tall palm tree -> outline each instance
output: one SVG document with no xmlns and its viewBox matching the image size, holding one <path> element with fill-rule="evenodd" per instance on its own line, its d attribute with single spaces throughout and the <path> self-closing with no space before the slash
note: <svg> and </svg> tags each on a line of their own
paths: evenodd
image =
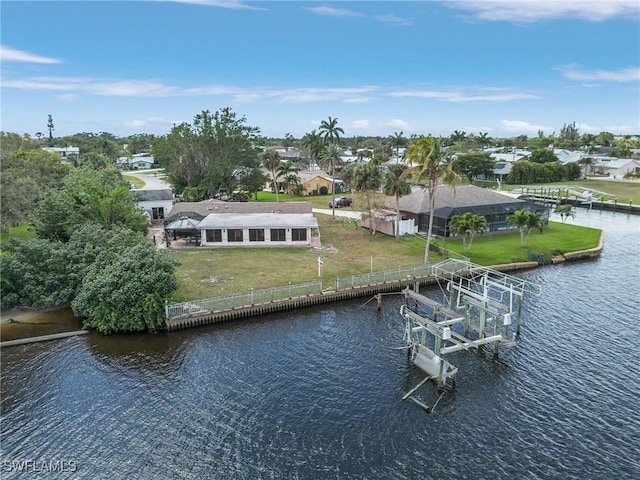
<svg viewBox="0 0 640 480">
<path fill-rule="evenodd" d="M 277 204 L 279 201 L 278 197 L 277 170 L 281 162 L 281 158 L 276 150 L 272 149 L 268 149 L 261 155 L 262 166 L 268 170 L 272 176 L 273 184 L 275 190 L 276 198 Z"/>
<path fill-rule="evenodd" d="M 319 158 L 321 167 L 324 169 L 330 169 L 332 180 L 332 203 L 335 204 L 335 169 L 336 165 L 342 165 L 343 163 L 341 156 L 343 152 L 340 146 L 336 144 L 330 144 L 324 149 Z M 335 207 L 332 211 L 332 215 L 335 219 Z"/>
<path fill-rule="evenodd" d="M 309 152 L 310 157 L 313 163 L 316 165 L 318 164 L 319 158 L 324 148 L 324 141 L 321 135 L 320 135 L 314 130 L 304 135 L 302 140 L 302 144 Z"/>
<path fill-rule="evenodd" d="M 353 184 L 356 190 L 357 191 L 365 193 L 366 208 L 369 216 L 369 229 L 372 234 L 375 234 L 373 208 L 371 200 L 371 193 L 380 189 L 381 177 L 380 171 L 374 163 L 370 162 L 370 163 L 358 165 L 354 171 L 353 178 Z"/>
<path fill-rule="evenodd" d="M 395 233 L 396 241 L 399 241 L 400 219 L 400 210 L 399 203 L 400 197 L 411 193 L 411 188 L 405 177 L 403 175 L 407 167 L 403 165 L 395 164 L 389 166 L 384 178 L 383 193 L 388 196 L 395 196 L 396 212 L 396 226 Z"/>
<path fill-rule="evenodd" d="M 339 143 L 340 135 L 344 135 L 343 129 L 337 126 L 338 119 L 336 118 L 328 117 L 328 120 L 322 120 L 319 129 L 320 134 L 324 139 L 326 144 L 327 143 L 335 144 Z"/>
<path fill-rule="evenodd" d="M 437 187 L 442 183 L 453 185 L 459 182 L 459 177 L 453 170 L 451 164 L 446 162 L 441 150 L 441 140 L 430 136 L 426 137 L 421 137 L 408 147 L 406 157 L 410 166 L 405 172 L 405 176 L 412 177 L 417 183 L 424 182 L 429 195 L 429 220 L 424 259 L 425 266 L 428 264 L 429 254 L 429 250 L 431 242 Z"/>
<path fill-rule="evenodd" d="M 403 131 L 400 132 L 394 132 L 394 133 L 391 137 L 390 135 L 391 145 L 396 148 L 395 149 L 396 157 L 396 163 L 399 163 L 399 148 L 403 147 L 406 143 L 406 139 L 403 135 Z"/>
</svg>

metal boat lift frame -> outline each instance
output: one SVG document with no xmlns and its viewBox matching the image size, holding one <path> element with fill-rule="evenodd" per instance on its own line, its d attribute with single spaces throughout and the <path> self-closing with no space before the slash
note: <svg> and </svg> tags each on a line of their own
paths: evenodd
<svg viewBox="0 0 640 480">
<path fill-rule="evenodd" d="M 429 379 L 435 381 L 439 389 L 443 389 L 449 379 L 455 384 L 458 368 L 444 359 L 444 355 L 462 350 L 481 349 L 484 345 L 493 343 L 493 356 L 498 357 L 499 345 L 513 346 L 521 328 L 521 311 L 525 293 L 536 295 L 541 293 L 540 286 L 519 278 L 464 260 L 449 259 L 432 266 L 432 272 L 443 292 L 444 302 L 439 303 L 409 288 L 404 289 L 405 303 L 400 309 L 400 314 L 406 320 L 404 334 L 409 361 L 429 375 L 419 385 L 409 391 L 402 399 L 411 398 L 428 411 L 434 409 L 410 396 Z M 515 318 L 515 331 L 511 331 L 511 325 Z M 459 324 L 463 326 L 456 331 L 452 327 Z M 410 301 L 414 302 L 414 307 L 410 307 Z"/>
</svg>

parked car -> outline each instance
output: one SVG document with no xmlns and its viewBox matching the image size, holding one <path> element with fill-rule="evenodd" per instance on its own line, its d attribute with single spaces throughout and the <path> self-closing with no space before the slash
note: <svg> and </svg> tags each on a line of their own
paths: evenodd
<svg viewBox="0 0 640 480">
<path fill-rule="evenodd" d="M 332 208 L 336 208 L 347 207 L 352 205 L 352 199 L 347 197 L 340 197 L 335 199 L 335 203 L 334 205 L 334 201 L 329 201 L 329 207 Z"/>
</svg>

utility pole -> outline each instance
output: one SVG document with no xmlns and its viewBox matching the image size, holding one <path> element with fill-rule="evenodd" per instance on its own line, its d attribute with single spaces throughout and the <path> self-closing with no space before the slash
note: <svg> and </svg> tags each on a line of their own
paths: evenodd
<svg viewBox="0 0 640 480">
<path fill-rule="evenodd" d="M 48 116 L 48 121 L 47 126 L 49 130 L 49 147 L 53 147 L 53 139 L 52 132 L 54 129 L 54 125 L 53 121 L 52 116 L 50 113 Z"/>
</svg>

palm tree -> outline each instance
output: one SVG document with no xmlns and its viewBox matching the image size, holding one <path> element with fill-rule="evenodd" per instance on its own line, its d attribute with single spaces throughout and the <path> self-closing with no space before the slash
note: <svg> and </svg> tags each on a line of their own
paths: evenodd
<svg viewBox="0 0 640 480">
<path fill-rule="evenodd" d="M 520 245 L 524 247 L 527 243 L 531 232 L 534 229 L 538 229 L 542 232 L 542 222 L 540 213 L 531 211 L 522 208 L 521 210 L 515 211 L 512 215 L 508 216 L 507 221 L 508 225 L 517 227 L 520 234 Z"/>
<path fill-rule="evenodd" d="M 320 125 L 319 129 L 320 135 L 325 139 L 325 143 L 329 143 L 334 144 L 339 143 L 340 135 L 344 135 L 343 129 L 337 126 L 338 119 L 336 118 L 328 117 L 328 120 L 323 120 Z"/>
<path fill-rule="evenodd" d="M 559 205 L 555 208 L 554 213 L 560 214 L 563 223 L 565 222 L 568 217 L 575 218 L 575 211 L 572 205 L 570 204 L 565 204 L 563 205 Z"/>
<path fill-rule="evenodd" d="M 449 230 L 452 235 L 461 235 L 463 238 L 463 246 L 465 252 L 470 252 L 472 242 L 476 233 L 483 234 L 487 229 L 486 217 L 469 212 L 467 212 L 462 215 L 454 215 L 449 224 Z"/>
<path fill-rule="evenodd" d="M 380 190 L 381 176 L 380 171 L 374 163 L 368 163 L 366 164 L 358 165 L 354 171 L 353 184 L 356 191 L 365 193 L 365 200 L 370 222 L 369 223 L 369 229 L 372 234 L 375 234 L 373 208 L 371 201 L 371 192 Z"/>
<path fill-rule="evenodd" d="M 459 176 L 453 171 L 450 163 L 447 163 L 443 157 L 440 146 L 441 142 L 439 138 L 429 137 L 421 137 L 408 147 L 406 155 L 407 160 L 410 166 L 405 172 L 405 176 L 412 177 L 417 183 L 425 182 L 429 197 L 429 223 L 427 233 L 427 240 L 425 250 L 424 261 L 425 265 L 428 264 L 429 254 L 432 232 L 437 187 L 442 183 L 453 185 L 459 182 Z"/>
<path fill-rule="evenodd" d="M 393 165 L 390 165 L 385 175 L 384 182 L 383 191 L 386 196 L 395 196 L 396 212 L 396 226 L 395 233 L 396 241 L 399 241 L 400 219 L 400 212 L 399 201 L 400 197 L 411 193 L 411 188 L 405 177 L 403 175 L 406 170 L 406 166 L 397 164 Z"/>
<path fill-rule="evenodd" d="M 406 143 L 406 139 L 403 135 L 403 131 L 400 132 L 395 132 L 391 137 L 390 135 L 391 145 L 396 148 L 395 149 L 396 157 L 396 163 L 399 163 L 399 148 L 405 145 Z"/>
<path fill-rule="evenodd" d="M 313 163 L 317 165 L 319 160 L 320 155 L 322 152 L 324 147 L 323 143 L 323 138 L 314 130 L 309 133 L 305 134 L 302 140 L 302 144 L 309 152 L 310 157 Z"/>
<path fill-rule="evenodd" d="M 322 167 L 324 169 L 330 168 L 332 180 L 332 203 L 335 204 L 335 169 L 336 165 L 342 165 L 343 163 L 341 156 L 343 152 L 341 148 L 336 144 L 329 144 L 321 154 L 319 159 Z M 332 211 L 332 215 L 335 219 L 335 207 Z"/>
<path fill-rule="evenodd" d="M 262 166 L 268 170 L 272 176 L 273 184 L 275 190 L 276 198 L 276 202 L 279 203 L 278 194 L 277 173 L 276 171 L 281 163 L 281 159 L 278 152 L 273 149 L 267 149 L 262 155 Z"/>
<path fill-rule="evenodd" d="M 487 132 L 479 132 L 478 136 L 476 140 L 482 150 L 487 146 L 491 144 L 491 138 L 489 137 Z"/>
</svg>

